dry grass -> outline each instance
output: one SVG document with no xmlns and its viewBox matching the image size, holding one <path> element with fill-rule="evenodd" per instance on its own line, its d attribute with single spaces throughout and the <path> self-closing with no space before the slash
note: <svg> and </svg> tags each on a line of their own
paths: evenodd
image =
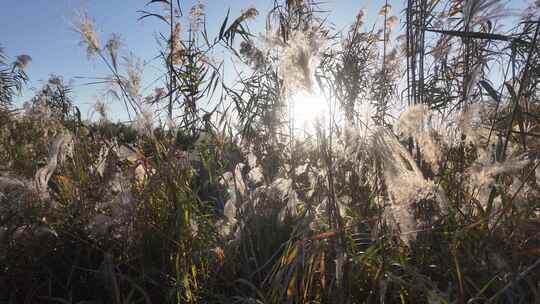
<svg viewBox="0 0 540 304">
<path fill-rule="evenodd" d="M 23 110 L 13 108 L 12 101 L 27 79 L 23 69 L 31 60 L 22 55 L 11 65 L 0 51 L 0 303 L 536 303 L 540 301 L 540 225 L 539 92 L 538 6 L 532 6 L 516 27 L 503 31 L 494 24 L 505 18 L 498 1 L 441 1 L 409 0 L 401 19 L 388 3 L 379 12 L 384 21 L 373 27 L 366 24 L 362 10 L 346 33 L 336 32 L 326 23 L 317 4 L 311 1 L 275 1 L 273 9 L 262 17 L 255 8 L 227 14 L 215 38 L 206 33 L 204 5 L 180 9 L 178 1 L 151 1 L 140 16 L 169 24 L 170 32 L 162 34 L 163 84 L 157 84 L 153 93 L 144 97 L 140 64 L 135 58 L 122 56 L 121 38 L 114 34 L 102 49 L 92 20 L 84 14 L 75 24 L 89 55 L 97 56 L 112 74 L 105 81 L 133 119 L 132 123 L 112 123 L 103 102 L 95 103 L 99 121 L 82 121 L 76 102 L 70 99 L 70 87 L 54 76 Z M 299 133 L 292 114 L 294 90 L 319 91 L 328 103 L 328 111 L 310 134 Z M 245 63 L 246 73 L 238 74 L 234 86 L 224 81 L 224 64 L 210 55 L 218 49 Z M 258 37 L 249 33 L 250 19 L 267 17 L 267 31 Z M 402 25 L 404 39 L 395 39 Z M 212 107 L 202 105 L 211 100 Z"/>
</svg>

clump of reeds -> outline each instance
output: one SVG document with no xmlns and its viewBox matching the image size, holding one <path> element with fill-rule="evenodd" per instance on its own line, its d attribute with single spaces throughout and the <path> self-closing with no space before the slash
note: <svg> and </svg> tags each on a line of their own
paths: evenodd
<svg viewBox="0 0 540 304">
<path fill-rule="evenodd" d="M 97 56 L 112 74 L 105 77 L 110 93 L 123 103 L 131 121 L 117 124 L 102 98 L 94 106 L 100 120 L 84 121 L 62 77 L 52 77 L 21 112 L 13 110 L 12 99 L 27 79 L 24 70 L 31 58 L 22 54 L 11 65 L 0 55 L 0 301 L 134 303 L 442 303 L 505 302 L 532 303 L 538 300 L 540 229 L 538 131 L 539 93 L 535 76 L 539 69 L 537 5 L 518 27 L 505 29 L 493 25 L 504 16 L 497 1 L 408 1 L 403 16 L 404 38 L 394 39 L 400 24 L 389 3 L 382 5 L 375 26 L 367 25 L 363 9 L 345 33 L 335 32 L 313 1 L 276 1 L 267 16 L 267 31 L 257 39 L 249 30 L 250 20 L 262 17 L 254 7 L 226 15 L 215 38 L 206 33 L 205 5 L 199 1 L 188 11 L 175 1 L 151 1 L 141 15 L 167 24 L 159 55 L 163 83 L 146 88 L 142 61 L 124 55 L 125 48 L 118 34 L 101 43 L 93 20 L 84 13 L 74 23 L 89 56 Z M 313 133 L 300 135 L 292 114 L 293 92 L 301 90 L 321 93 L 328 103 L 328 113 L 317 121 Z M 218 49 L 246 63 L 234 86 L 225 81 L 225 64 L 210 56 Z M 489 72 L 501 66 L 503 80 Z M 206 100 L 215 101 L 211 108 L 203 106 Z"/>
</svg>

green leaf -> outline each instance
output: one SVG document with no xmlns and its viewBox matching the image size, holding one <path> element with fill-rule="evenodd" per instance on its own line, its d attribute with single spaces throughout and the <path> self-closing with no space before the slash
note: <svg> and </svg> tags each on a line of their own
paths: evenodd
<svg viewBox="0 0 540 304">
<path fill-rule="evenodd" d="M 219 36 L 220 41 L 223 37 L 228 20 L 230 12 L 230 8 L 229 8 L 225 19 L 220 29 Z"/>
<path fill-rule="evenodd" d="M 138 21 L 139 21 L 148 17 L 155 17 L 163 21 L 167 24 L 170 25 L 169 21 L 164 17 L 161 15 L 154 13 L 153 13 L 146 11 L 138 11 L 136 12 L 141 13 L 144 15 L 140 17 L 139 16 Z"/>
</svg>

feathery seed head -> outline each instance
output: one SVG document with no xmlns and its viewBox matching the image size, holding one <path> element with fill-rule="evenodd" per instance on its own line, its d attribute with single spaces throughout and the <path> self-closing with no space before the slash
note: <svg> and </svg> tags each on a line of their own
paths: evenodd
<svg viewBox="0 0 540 304">
<path fill-rule="evenodd" d="M 250 64 L 254 69 L 258 69 L 264 66 L 266 62 L 265 56 L 264 56 L 263 52 L 254 45 L 253 41 L 249 40 L 250 41 L 242 41 L 240 44 L 240 48 L 239 53 L 245 58 L 246 62 Z"/>
<path fill-rule="evenodd" d="M 143 71 L 143 63 L 139 60 L 132 56 L 130 57 L 125 57 L 127 74 L 127 79 L 125 82 L 126 89 L 129 94 L 137 100 L 140 98 L 141 84 L 141 78 Z"/>
<path fill-rule="evenodd" d="M 258 16 L 259 12 L 258 11 L 255 7 L 249 7 L 251 8 L 244 9 L 242 10 L 241 15 L 241 20 L 246 20 L 253 19 Z"/>
<path fill-rule="evenodd" d="M 19 69 L 24 69 L 31 63 L 32 59 L 29 55 L 23 54 L 18 56 L 16 61 L 15 64 Z"/>
<path fill-rule="evenodd" d="M 399 18 L 396 16 L 390 16 L 386 21 L 386 26 L 388 30 L 391 30 L 396 27 L 399 23 Z"/>
<path fill-rule="evenodd" d="M 356 20 L 359 24 L 363 24 L 364 19 L 365 15 L 365 11 L 364 9 L 360 9 L 357 14 L 356 19 Z"/>
<path fill-rule="evenodd" d="M 107 105 L 100 99 L 99 99 L 95 101 L 94 107 L 95 111 L 100 115 L 101 119 L 107 120 L 107 114 L 108 110 L 107 109 Z"/>
<path fill-rule="evenodd" d="M 80 35 L 82 39 L 80 44 L 87 46 L 87 53 L 89 57 L 97 54 L 100 50 L 100 42 L 97 34 L 95 30 L 95 25 L 94 20 L 89 17 L 86 13 L 78 15 L 74 23 L 74 28 Z"/>
<path fill-rule="evenodd" d="M 314 72 L 318 65 L 320 60 L 319 56 L 322 50 L 325 41 L 321 35 L 317 32 L 308 33 L 298 32 L 293 32 L 285 48 L 283 55 L 280 59 L 279 73 L 287 87 L 285 89 L 289 91 L 299 88 L 311 91 L 312 88 Z"/>
<path fill-rule="evenodd" d="M 379 12 L 379 15 L 383 16 L 389 14 L 392 8 L 393 7 L 389 4 L 386 4 L 382 6 Z"/>
<path fill-rule="evenodd" d="M 205 6 L 203 3 L 199 2 L 198 3 L 191 7 L 189 17 L 191 28 L 194 31 L 198 31 L 203 23 L 204 22 L 205 12 Z"/>
<path fill-rule="evenodd" d="M 115 68 L 117 68 L 117 64 L 118 52 L 122 44 L 120 35 L 116 34 L 112 34 L 110 38 L 107 42 L 106 46 L 105 46 L 111 58 L 112 63 Z"/>
<path fill-rule="evenodd" d="M 150 107 L 148 106 L 144 106 L 133 122 L 133 126 L 136 131 L 141 135 L 152 136 L 153 132 L 153 113 Z"/>
<path fill-rule="evenodd" d="M 171 41 L 169 41 L 169 46 L 171 50 L 170 59 L 171 60 L 173 65 L 179 65 L 182 63 L 185 53 L 185 51 L 181 43 L 181 24 L 180 22 L 176 22 L 171 37 Z"/>
</svg>

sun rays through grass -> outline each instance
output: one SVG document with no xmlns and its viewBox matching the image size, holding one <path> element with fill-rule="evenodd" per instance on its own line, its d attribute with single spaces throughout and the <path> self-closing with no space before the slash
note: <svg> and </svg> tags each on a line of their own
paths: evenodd
<svg viewBox="0 0 540 304">
<path fill-rule="evenodd" d="M 141 6 L 140 18 L 162 30 L 157 37 L 159 50 L 152 62 L 161 77 L 145 86 L 144 69 L 148 66 L 113 33 L 107 43 L 95 32 L 96 24 L 88 14 L 80 13 L 73 24 L 88 55 L 107 67 L 107 74 L 96 77 L 107 93 L 96 101 L 93 120 L 82 116 L 70 85 L 59 76 L 52 76 L 21 109 L 12 102 L 29 81 L 25 71 L 32 62 L 27 54 L 11 60 L 0 48 L 0 302 L 13 303 L 424 303 L 537 303 L 540 299 L 540 160 L 539 3 L 531 3 L 520 17 L 506 15 L 502 0 L 405 1 L 405 11 L 397 12 L 388 1 L 375 12 L 360 10 L 347 28 L 338 29 L 330 23 L 323 4 L 309 0 L 275 0 L 267 12 L 254 7 L 225 13 L 215 33 L 207 31 L 209 2 L 197 1 L 192 8 L 179 1 L 155 0 Z M 124 107 L 130 120 L 117 123 L 103 100 L 108 97 Z M 260 34 L 249 29 L 256 18 L 264 18 L 265 27 Z M 495 26 L 507 20 L 520 20 L 511 27 Z M 367 13 L 378 17 L 369 25 Z"/>
</svg>

